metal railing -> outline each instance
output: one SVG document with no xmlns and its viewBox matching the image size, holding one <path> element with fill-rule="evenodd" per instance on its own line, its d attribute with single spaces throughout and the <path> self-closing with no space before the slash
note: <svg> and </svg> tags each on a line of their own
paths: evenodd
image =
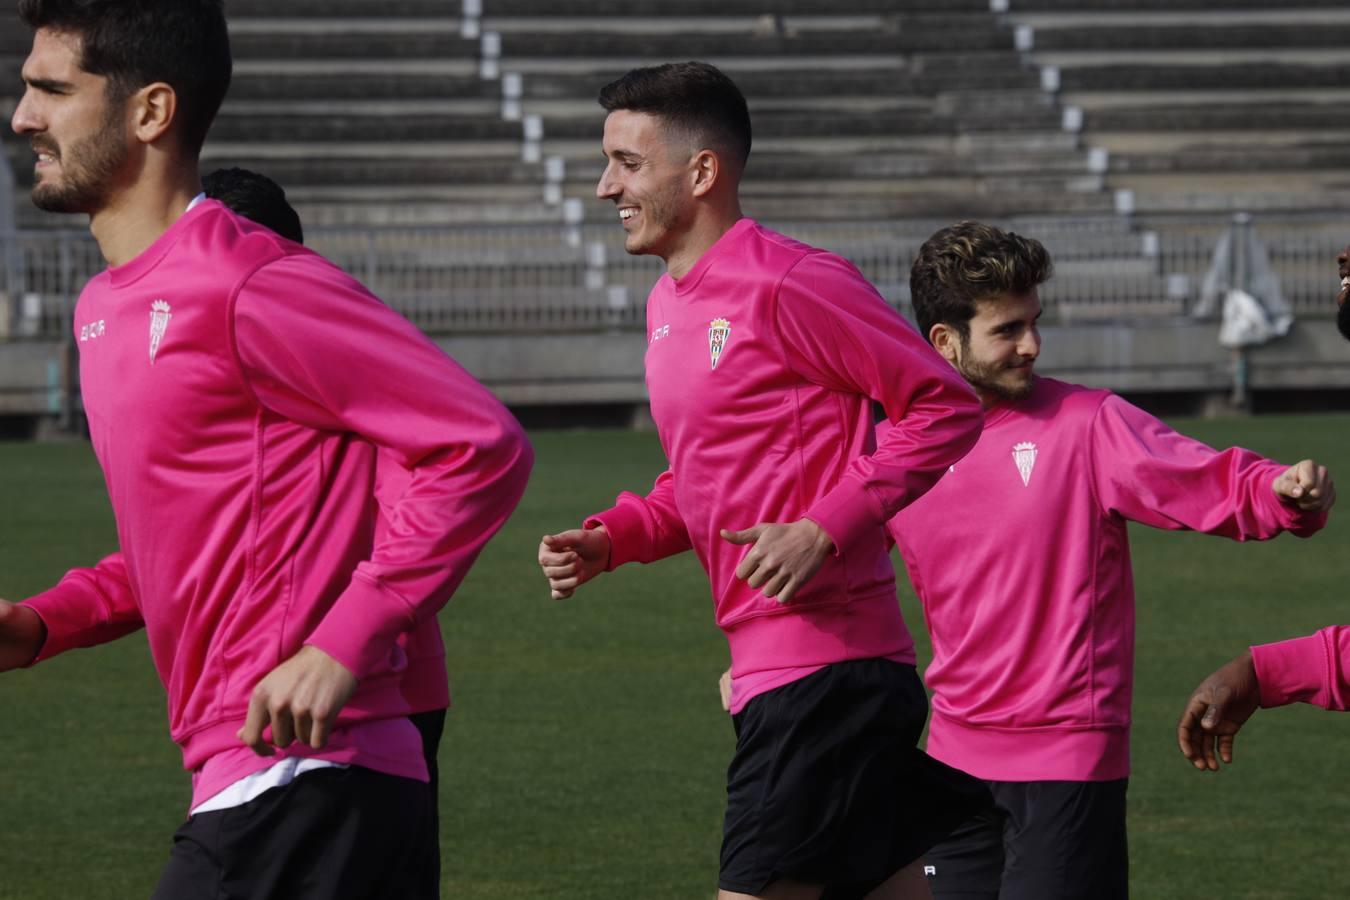
<svg viewBox="0 0 1350 900">
<path fill-rule="evenodd" d="M 1340 289 L 1335 257 L 1350 241 L 1350 222 L 1343 229 L 1324 226 L 1290 227 L 1257 227 L 1257 233 L 1263 241 L 1270 264 L 1278 278 L 1283 293 L 1296 315 L 1322 316 L 1335 314 L 1333 300 Z M 1225 222 L 1180 233 L 1168 233 L 1161 236 L 1160 259 L 1167 272 L 1190 283 L 1189 295 L 1194 301 L 1211 263 L 1215 247 L 1221 234 L 1229 225 Z"/>
<path fill-rule="evenodd" d="M 577 331 L 642 328 L 644 296 L 663 270 L 659 259 L 626 255 L 615 225 L 445 228 L 313 229 L 308 242 L 429 333 Z M 1219 236 L 1230 225 L 1227 219 L 1196 223 L 1161 233 L 1133 230 L 1122 220 L 1005 222 L 1023 234 L 1043 239 L 1056 262 L 1056 277 L 1041 290 L 1050 319 L 1185 315 L 1194 305 Z M 0 337 L 53 339 L 68 336 L 74 302 L 84 283 L 105 266 L 87 231 L 0 231 L 0 285 L 9 304 Z M 908 272 L 920 244 L 939 222 L 783 225 L 780 230 L 845 255 L 901 310 L 908 306 Z M 1324 225 L 1256 225 L 1287 299 L 1297 314 L 1329 315 L 1337 291 L 1334 259 L 1350 234 Z"/>
</svg>

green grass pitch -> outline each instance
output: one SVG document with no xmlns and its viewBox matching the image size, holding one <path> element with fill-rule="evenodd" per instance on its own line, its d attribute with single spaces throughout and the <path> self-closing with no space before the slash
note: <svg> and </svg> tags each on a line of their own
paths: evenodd
<svg viewBox="0 0 1350 900">
<path fill-rule="evenodd" d="M 659 444 L 651 434 L 595 432 L 534 434 L 539 461 L 524 503 L 441 616 L 455 698 L 441 755 L 445 896 L 462 899 L 710 898 L 715 882 L 725 768 L 734 740 L 717 700 L 716 679 L 726 663 L 725 643 L 712 624 L 707 584 L 692 555 L 608 575 L 567 602 L 551 602 L 533 559 L 540 534 L 573 525 L 625 488 L 642 490 L 663 467 Z M 1313 898 L 1343 896 L 1350 831 L 1350 717 L 1302 707 L 1258 713 L 1238 742 L 1236 766 L 1213 776 L 1193 772 L 1175 751 L 1174 722 L 1191 687 L 1247 644 L 1309 632 L 1324 624 L 1350 622 L 1345 509 L 1313 540 L 1241 545 L 1196 535 L 1133 529 L 1139 624 L 1130 824 L 1133 894 L 1137 897 Z M 145 897 L 150 892 L 188 799 L 188 781 L 166 732 L 163 697 L 139 634 L 111 646 L 69 654 L 31 670 L 0 675 L 0 899 Z M 87 445 L 0 445 L 0 594 L 14 600 L 51 585 L 69 565 L 94 561 L 116 545 L 102 482 Z M 1350 494 L 1350 416 L 1178 422 L 1182 429 L 1217 445 L 1240 443 L 1289 462 L 1308 455 L 1329 462 Z M 922 621 L 902 577 L 902 601 L 926 659 Z M 1028 539 L 1055 540 L 1051 530 Z"/>
</svg>

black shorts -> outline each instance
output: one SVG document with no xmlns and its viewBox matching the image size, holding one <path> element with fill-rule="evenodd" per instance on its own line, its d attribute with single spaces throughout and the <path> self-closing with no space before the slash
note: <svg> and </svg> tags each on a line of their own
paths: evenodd
<svg viewBox="0 0 1350 900">
<path fill-rule="evenodd" d="M 1123 900 L 1128 897 L 1128 857 L 1126 833 L 1126 779 L 1101 782 L 989 782 L 993 802 L 928 853 L 925 860 L 929 886 L 935 900 Z"/>
<path fill-rule="evenodd" d="M 299 775 L 290 784 L 269 790 L 241 806 L 193 815 L 176 831 L 170 857 L 152 900 L 435 900 L 439 895 L 439 879 L 427 862 L 438 857 L 433 820 L 433 801 L 427 784 L 354 766 L 346 768 L 323 768 Z"/>
<path fill-rule="evenodd" d="M 807 677 L 755 697 L 733 720 L 737 736 L 736 752 L 728 772 L 728 795 L 719 885 L 724 890 L 758 895 L 780 878 L 827 886 L 830 900 L 862 896 L 917 858 L 988 801 L 983 783 L 932 759 L 915 747 L 927 716 L 928 701 L 914 666 L 868 658 L 831 665 Z"/>
<path fill-rule="evenodd" d="M 445 708 L 413 714 L 408 717 L 418 730 L 422 740 L 425 761 L 428 769 L 429 781 L 428 788 L 432 805 L 430 827 L 431 840 L 422 845 L 424 855 L 418 865 L 427 869 L 438 885 L 440 880 L 439 803 L 439 773 L 438 758 L 439 748 L 443 735 L 447 711 Z"/>
</svg>

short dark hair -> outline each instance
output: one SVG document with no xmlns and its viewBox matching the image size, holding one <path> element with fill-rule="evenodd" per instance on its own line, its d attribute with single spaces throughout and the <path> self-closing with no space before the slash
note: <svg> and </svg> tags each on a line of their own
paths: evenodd
<svg viewBox="0 0 1350 900">
<path fill-rule="evenodd" d="M 926 339 L 934 324 L 942 323 L 956 329 L 963 343 L 970 339 L 969 322 L 976 312 L 975 303 L 1008 294 L 1025 294 L 1051 278 L 1054 267 L 1048 253 L 1039 241 L 974 221 L 964 221 L 934 233 L 922 246 L 910 274 L 911 299 L 919 329 Z"/>
<path fill-rule="evenodd" d="M 601 89 L 598 102 L 608 112 L 623 110 L 650 114 L 663 120 L 667 127 L 687 134 L 695 143 L 718 152 L 741 169 L 746 165 L 751 148 L 752 136 L 750 119 L 745 99 L 738 87 L 722 72 L 708 63 L 692 61 L 634 69 Z"/>
<path fill-rule="evenodd" d="M 215 170 L 202 178 L 202 186 L 206 195 L 221 202 L 236 213 L 257 223 L 296 243 L 304 243 L 302 223 L 297 213 L 287 200 L 283 188 L 269 177 L 246 169 L 235 167 Z"/>
<path fill-rule="evenodd" d="M 185 152 L 198 153 L 230 85 L 232 66 L 228 33 L 221 0 L 19 0 L 19 15 L 33 30 L 44 28 L 79 36 L 82 46 L 81 68 L 90 73 L 107 77 L 110 98 L 123 99 L 148 84 L 164 81 L 176 91 L 178 133 Z"/>
</svg>

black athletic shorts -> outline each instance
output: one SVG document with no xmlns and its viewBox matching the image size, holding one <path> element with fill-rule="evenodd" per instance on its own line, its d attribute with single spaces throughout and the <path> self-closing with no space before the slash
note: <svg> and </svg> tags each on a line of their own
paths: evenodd
<svg viewBox="0 0 1350 900">
<path fill-rule="evenodd" d="M 177 830 L 168 862 L 152 900 L 436 900 L 440 894 L 437 874 L 426 863 L 437 856 L 431 792 L 425 783 L 353 766 L 345 768 L 324 768 L 301 774 L 285 786 L 273 788 L 241 806 L 193 815 Z"/>
<path fill-rule="evenodd" d="M 1126 779 L 1101 782 L 988 782 L 994 801 L 925 855 L 929 886 L 935 900 L 1123 900 L 1128 897 L 1128 858 L 1126 832 Z"/>
<path fill-rule="evenodd" d="M 861 897 L 910 863 L 988 801 L 983 783 L 928 757 L 916 747 L 928 712 L 927 698 L 914 667 L 878 658 L 832 664 L 812 675 L 757 696 L 733 719 L 738 743 L 729 770 L 719 886 L 726 890 L 758 895 L 779 878 L 827 886 L 827 900 Z"/>
<path fill-rule="evenodd" d="M 428 789 L 432 805 L 430 826 L 431 840 L 423 843 L 423 859 L 418 865 L 428 870 L 429 874 L 439 885 L 441 866 L 439 832 L 439 777 L 438 754 L 444 730 L 447 710 L 443 708 L 409 715 L 409 719 L 418 730 L 422 740 L 425 760 L 428 769 L 429 779 Z"/>
</svg>

